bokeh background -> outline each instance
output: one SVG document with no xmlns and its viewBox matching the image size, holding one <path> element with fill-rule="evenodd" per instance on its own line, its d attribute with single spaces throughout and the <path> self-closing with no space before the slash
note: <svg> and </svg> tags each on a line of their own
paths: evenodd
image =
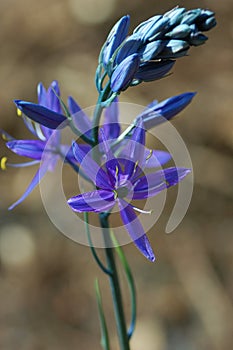
<svg viewBox="0 0 233 350">
<path fill-rule="evenodd" d="M 130 89 L 122 97 L 123 101 L 145 105 L 155 98 L 159 100 L 187 91 L 199 91 L 195 100 L 173 123 L 185 141 L 192 157 L 195 179 L 193 198 L 186 217 L 173 234 L 164 234 L 165 227 L 176 193 L 172 194 L 165 211 L 156 226 L 150 233 L 150 239 L 158 258 L 154 265 L 146 261 L 131 244 L 124 248 L 134 274 L 138 292 L 138 321 L 135 335 L 132 341 L 132 350 L 165 350 L 232 350 L 233 320 L 232 304 L 233 288 L 232 183 L 233 171 L 232 159 L 233 141 L 233 88 L 233 4 L 231 0 L 179 1 L 179 5 L 188 8 L 201 7 L 210 8 L 216 12 L 218 26 L 210 32 L 207 44 L 190 51 L 190 56 L 179 60 L 173 69 L 174 75 L 160 81 Z M 48 219 L 37 189 L 23 203 L 11 213 L 6 208 L 21 195 L 35 173 L 35 169 L 10 169 L 1 172 L 0 221 L 0 349 L 7 350 L 21 349 L 26 350 L 100 349 L 100 335 L 93 283 L 95 277 L 99 277 L 106 315 L 110 326 L 113 349 L 118 349 L 111 304 L 108 283 L 95 264 L 88 248 L 73 242 L 60 233 Z M 93 105 L 97 97 L 93 80 L 99 51 L 111 26 L 121 16 L 127 13 L 131 15 L 132 27 L 156 13 L 162 13 L 177 5 L 177 1 L 171 0 L 158 1 L 90 0 L 0 0 L 0 116 L 1 128 L 18 138 L 27 138 L 29 134 L 21 121 L 17 119 L 13 99 L 36 100 L 36 86 L 41 80 L 47 87 L 53 79 L 59 80 L 64 98 L 70 95 L 74 96 L 84 108 Z M 1 140 L 0 157 L 8 155 L 13 163 L 21 160 L 9 153 Z M 127 313 L 129 301 L 126 281 L 122 275 Z"/>
</svg>

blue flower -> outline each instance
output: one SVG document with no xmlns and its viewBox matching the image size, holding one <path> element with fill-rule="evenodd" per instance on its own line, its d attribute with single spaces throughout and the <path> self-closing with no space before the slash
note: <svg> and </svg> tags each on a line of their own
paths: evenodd
<svg viewBox="0 0 233 350">
<path fill-rule="evenodd" d="M 73 145 L 73 151 L 76 158 L 85 173 L 92 181 L 96 188 L 95 190 L 78 195 L 69 199 L 68 203 L 73 210 L 77 212 L 94 212 L 98 213 L 105 212 L 110 212 L 117 203 L 122 221 L 134 243 L 144 256 L 151 261 L 156 260 L 148 239 L 136 214 L 137 211 L 144 213 L 150 213 L 136 207 L 130 201 L 135 200 L 145 199 L 156 195 L 168 187 L 175 185 L 185 177 L 191 170 L 183 168 L 168 168 L 164 170 L 158 170 L 145 176 L 144 169 L 146 165 L 145 154 L 145 130 L 142 124 L 142 120 L 140 120 L 127 144 L 126 151 L 123 157 L 116 158 L 112 152 L 103 132 L 102 133 L 103 144 L 106 161 L 101 167 L 94 161 L 90 155 L 85 153 L 75 142 Z"/>
<path fill-rule="evenodd" d="M 17 164 L 6 164 L 15 167 L 23 167 L 41 163 L 39 168 L 30 184 L 22 196 L 15 203 L 11 205 L 9 209 L 12 209 L 23 201 L 32 191 L 38 184 L 47 171 L 53 171 L 59 158 L 65 159 L 66 162 L 76 163 L 72 151 L 69 151 L 70 146 L 66 145 L 61 145 L 61 135 L 59 130 L 53 130 L 37 123 L 35 123 L 23 115 L 23 119 L 26 126 L 33 135 L 37 137 L 37 140 L 17 140 L 13 138 L 5 132 L 2 133 L 4 138 L 9 141 L 5 144 L 10 150 L 19 155 L 33 159 L 33 160 L 25 163 Z M 60 93 L 58 83 L 54 80 L 47 91 L 41 83 L 38 86 L 38 105 L 34 105 L 49 111 L 57 115 L 63 116 L 59 99 Z M 4 161 L 4 165 L 6 165 Z"/>
</svg>

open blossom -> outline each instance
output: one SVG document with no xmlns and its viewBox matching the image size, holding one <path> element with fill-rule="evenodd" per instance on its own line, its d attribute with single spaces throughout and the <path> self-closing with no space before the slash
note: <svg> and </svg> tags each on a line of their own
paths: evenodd
<svg viewBox="0 0 233 350">
<path fill-rule="evenodd" d="M 151 261 L 156 260 L 148 239 L 138 218 L 137 219 L 136 211 L 147 213 L 131 204 L 131 200 L 136 200 L 145 199 L 156 195 L 167 188 L 175 185 L 185 177 L 190 171 L 189 169 L 172 167 L 164 170 L 158 170 L 145 175 L 144 170 L 146 166 L 147 159 L 145 157 L 145 130 L 143 126 L 142 120 L 140 120 L 126 146 L 126 150 L 123 157 L 116 158 L 112 152 L 103 131 L 102 136 L 105 158 L 105 163 L 101 166 L 96 163 L 89 153 L 85 153 L 75 142 L 73 148 L 74 155 L 85 173 L 91 180 L 96 187 L 95 190 L 78 195 L 69 199 L 68 203 L 74 211 L 81 212 L 94 212 L 98 213 L 105 212 L 110 212 L 117 203 L 122 221 L 134 243 L 144 256 Z"/>
<path fill-rule="evenodd" d="M 57 161 L 61 158 L 71 163 L 76 162 L 71 151 L 68 151 L 71 146 L 65 145 L 61 145 L 61 137 L 60 130 L 53 130 L 42 125 L 33 122 L 23 115 L 24 122 L 29 131 L 38 138 L 35 140 L 18 140 L 3 132 L 3 135 L 7 141 L 6 146 L 15 153 L 21 156 L 27 157 L 32 159 L 32 161 L 18 164 L 6 164 L 15 167 L 23 167 L 41 163 L 39 168 L 30 184 L 24 193 L 15 203 L 11 205 L 9 209 L 13 209 L 17 205 L 21 203 L 32 191 L 38 184 L 47 171 L 53 171 L 56 165 Z M 48 110 L 56 115 L 62 115 L 62 111 L 59 99 L 60 93 L 58 84 L 55 80 L 50 86 L 47 91 L 41 83 L 38 86 L 38 106 L 42 107 L 46 110 Z"/>
</svg>

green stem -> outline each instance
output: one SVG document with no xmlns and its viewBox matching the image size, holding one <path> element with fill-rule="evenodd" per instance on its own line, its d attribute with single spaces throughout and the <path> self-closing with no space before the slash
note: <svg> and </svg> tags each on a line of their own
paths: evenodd
<svg viewBox="0 0 233 350">
<path fill-rule="evenodd" d="M 114 256 L 114 249 L 110 248 L 111 244 L 111 238 L 108 219 L 109 214 L 105 213 L 101 213 L 99 216 L 101 225 L 103 232 L 106 248 L 105 247 L 106 260 L 108 268 L 111 272 L 111 275 L 109 275 L 109 280 L 111 288 L 114 307 L 115 316 L 118 335 L 119 339 L 120 349 L 123 350 L 130 350 L 125 318 L 121 293 L 119 280 Z"/>
</svg>

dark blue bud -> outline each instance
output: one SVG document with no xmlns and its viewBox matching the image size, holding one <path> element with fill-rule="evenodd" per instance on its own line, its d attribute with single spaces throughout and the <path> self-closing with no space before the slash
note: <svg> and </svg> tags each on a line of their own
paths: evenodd
<svg viewBox="0 0 233 350">
<path fill-rule="evenodd" d="M 158 54 L 162 51 L 166 44 L 166 41 L 162 40 L 157 40 L 152 42 L 151 42 L 144 46 L 139 52 L 140 56 L 142 61 L 147 61 L 155 59 Z"/>
<path fill-rule="evenodd" d="M 113 92 L 117 92 L 125 90 L 129 86 L 135 75 L 139 67 L 140 61 L 139 55 L 138 54 L 134 54 L 130 56 L 129 56 L 122 61 L 116 68 L 113 73 L 111 77 L 111 89 Z"/>
<path fill-rule="evenodd" d="M 147 32 L 144 37 L 144 41 L 152 41 L 157 39 L 158 37 L 159 39 L 159 35 L 163 33 L 165 29 L 167 30 L 169 22 L 169 19 L 165 17 L 163 17 L 161 18 L 155 22 L 154 23 L 150 30 L 150 31 Z"/>
<path fill-rule="evenodd" d="M 134 34 L 127 38 L 124 44 L 119 51 L 116 58 L 116 63 L 119 64 L 127 57 L 137 52 L 139 48 L 142 43 L 142 41 L 139 35 L 138 34 Z"/>
<path fill-rule="evenodd" d="M 176 58 L 184 56 L 187 52 L 189 48 L 189 44 L 185 41 L 183 40 L 179 40 L 173 39 L 169 41 L 168 41 L 166 46 L 160 54 L 159 57 L 162 58 Z"/>
<path fill-rule="evenodd" d="M 165 13 L 164 16 L 165 17 L 169 18 L 169 22 L 170 26 L 178 25 L 183 17 L 183 15 L 186 11 L 186 9 L 184 8 L 177 8 L 177 7 Z"/>
<path fill-rule="evenodd" d="M 181 39 L 186 37 L 190 34 L 191 30 L 190 26 L 186 24 L 181 24 L 177 26 L 176 26 L 173 30 L 166 34 L 166 37 L 177 39 Z"/>
<path fill-rule="evenodd" d="M 144 38 L 151 30 L 155 23 L 163 17 L 162 15 L 156 15 L 141 23 L 134 29 L 133 33 L 141 34 L 140 35 L 142 39 L 143 41 L 144 39 Z"/>
<path fill-rule="evenodd" d="M 208 18 L 203 22 L 199 24 L 198 25 L 198 29 L 202 31 L 207 31 L 211 29 L 216 26 L 217 23 L 215 17 L 212 17 Z"/>
<path fill-rule="evenodd" d="M 200 15 L 201 13 L 201 9 L 194 9 L 196 10 L 191 10 L 186 12 L 183 17 L 181 21 L 181 24 L 186 24 L 190 25 L 195 22 Z"/>
<path fill-rule="evenodd" d="M 157 80 L 163 77 L 170 71 L 173 66 L 175 62 L 176 61 L 169 60 L 165 60 L 167 61 L 157 62 L 153 62 L 153 61 L 142 64 L 140 66 L 137 73 L 135 75 L 135 79 L 142 81 L 148 82 L 152 81 Z"/>
<path fill-rule="evenodd" d="M 104 61 L 103 62 L 106 66 L 108 63 L 115 51 L 121 44 L 126 38 L 128 34 L 129 25 L 130 21 L 130 17 L 127 15 L 128 16 L 123 16 L 114 26 L 110 32 L 105 43 L 100 56 L 100 61 Z"/>
<path fill-rule="evenodd" d="M 189 40 L 189 44 L 195 46 L 199 46 L 205 43 L 208 39 L 208 37 L 203 34 L 199 32 L 195 33 L 191 33 Z"/>
</svg>

